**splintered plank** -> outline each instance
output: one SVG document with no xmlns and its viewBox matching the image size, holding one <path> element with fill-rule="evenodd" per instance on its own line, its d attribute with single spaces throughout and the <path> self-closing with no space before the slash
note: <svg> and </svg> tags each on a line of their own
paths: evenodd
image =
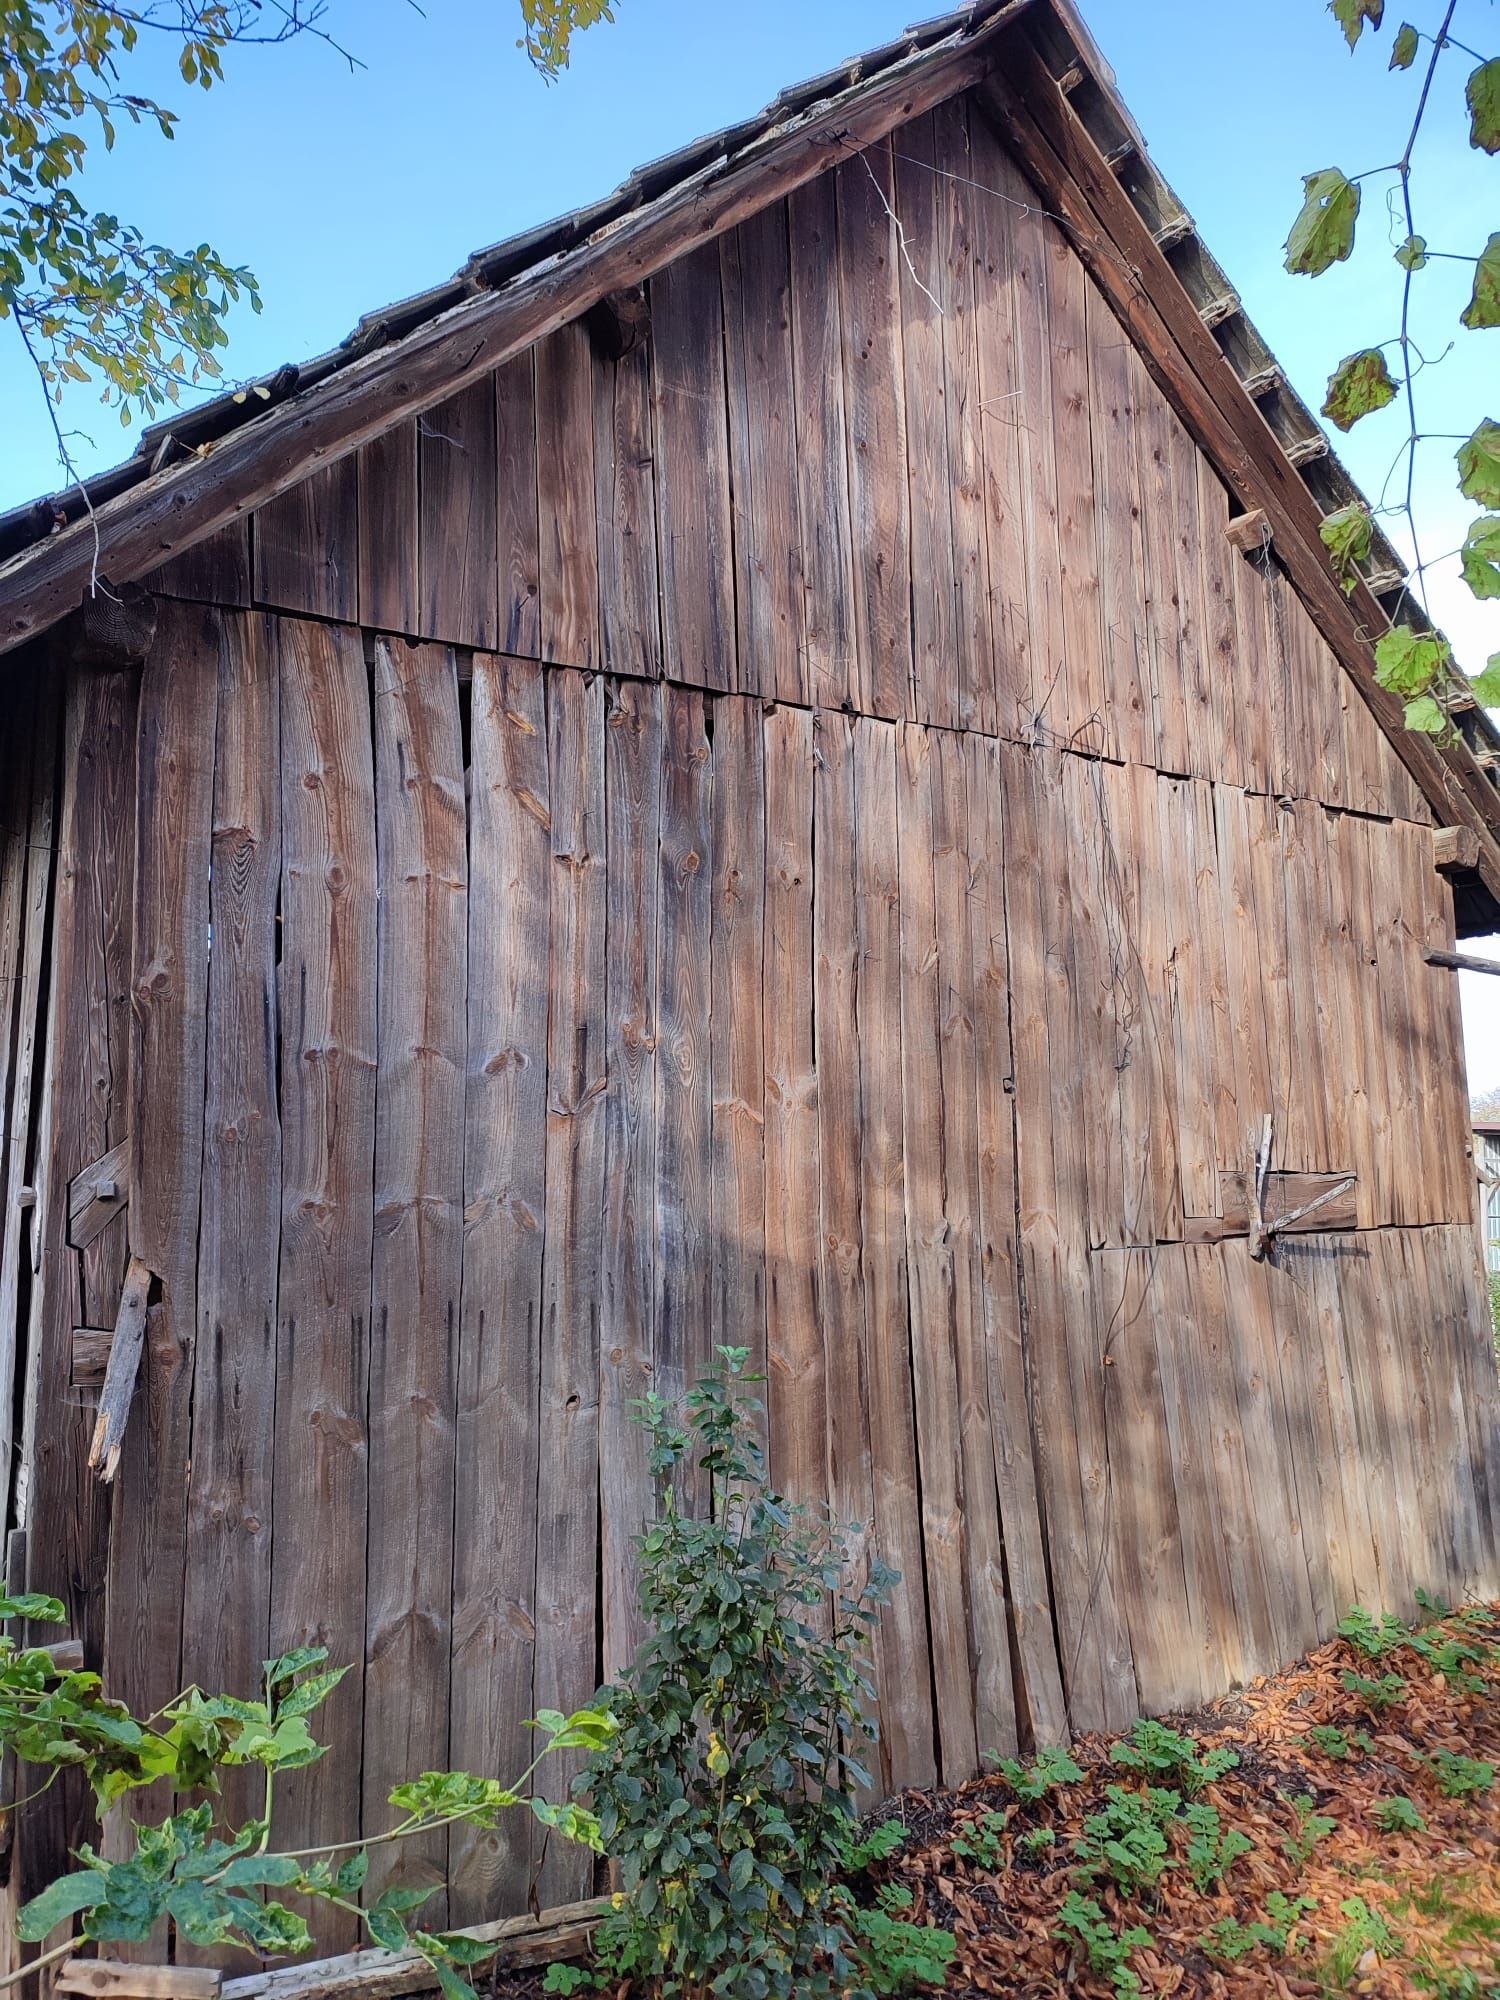
<svg viewBox="0 0 1500 2000">
<path fill-rule="evenodd" d="M 730 466 L 724 366 L 724 329 L 718 244 L 711 242 L 679 258 L 652 279 L 652 381 L 664 668 L 667 677 L 698 687 L 733 689 L 737 684 L 733 540 L 729 488 Z"/>
<path fill-rule="evenodd" d="M 130 1248 L 156 1277 L 161 1293 L 151 1317 L 143 1387 L 126 1434 L 111 1531 L 108 1652 L 115 1683 L 139 1712 L 153 1712 L 180 1687 L 187 1478 L 192 1436 L 192 1383 L 206 1059 L 206 1014 L 215 731 L 224 628 L 223 615 L 207 607 L 164 604 L 142 675 L 137 740 L 135 902 L 132 931 L 133 999 Z"/>
<path fill-rule="evenodd" d="M 902 1058 L 905 1202 L 912 1358 L 933 1670 L 944 1782 L 955 1783 L 972 1774 L 978 1764 L 974 1686 L 970 1675 L 966 1580 L 967 1552 L 957 1354 L 954 1252 L 944 1208 L 941 979 L 934 879 L 933 788 L 933 732 L 909 723 L 898 731 L 897 789 L 902 997 Z"/>
<path fill-rule="evenodd" d="M 766 1156 L 764 1147 L 766 1075 L 763 1020 L 763 977 L 766 837 L 764 741 L 759 704 L 749 698 L 717 701 L 713 708 L 711 1015 L 713 1185 L 715 1224 L 712 1287 L 713 1344 L 747 1347 L 752 1371 L 764 1377 L 766 1364 Z"/>
<path fill-rule="evenodd" d="M 603 681 L 557 671 L 548 676 L 552 880 L 547 1057 L 546 1215 L 542 1297 L 539 1464 L 537 1496 L 535 1705 L 569 1712 L 586 1701 L 597 1684 L 596 1629 L 599 1334 L 598 1278 L 603 1225 L 604 1109 L 607 1075 L 605 944 L 604 695 Z M 588 1851 L 543 1840 L 535 1891 L 543 1907 L 581 1898 L 593 1881 Z M 566 1799 L 581 1758 L 572 1753 L 546 1760 L 538 1788 L 552 1799 Z"/>
<path fill-rule="evenodd" d="M 277 1081 L 277 913 L 281 873 L 280 692 L 274 620 L 254 614 L 225 618 L 218 694 L 209 918 L 212 938 L 207 1001 L 208 1074 L 205 1100 L 191 1467 L 188 1494 L 183 1671 L 185 1682 L 244 1696 L 255 1690 L 269 1643 L 278 1252 L 281 1211 L 281 1136 Z M 227 1808 L 237 1823 L 259 1806 L 249 1772 L 225 1773 Z"/>
<path fill-rule="evenodd" d="M 67 1245 L 67 1184 L 111 1144 L 110 1120 L 128 1123 L 128 1048 L 98 1038 L 94 1024 L 109 1021 L 114 982 L 106 948 L 114 911 L 124 907 L 123 951 L 130 953 L 131 841 L 121 837 L 134 827 L 137 675 L 74 669 L 65 680 L 59 796 L 34 801 L 31 831 L 39 868 L 55 840 L 57 850 L 45 1050 L 40 1061 L 40 1121 L 34 1144 L 36 1209 L 8 1211 L 8 1257 L 30 1265 L 29 1359 L 24 1408 L 22 1519 L 47 1531 L 28 1536 L 28 1585 L 63 1602 L 69 1633 L 95 1661 L 104 1653 L 109 1511 L 105 1490 L 86 1468 L 93 1416 L 70 1391 L 72 1328 L 86 1322 L 80 1257 Z M 65 1778 L 18 1812 L 14 1889 L 22 1902 L 41 1891 L 57 1872 L 60 1857 L 95 1835 L 92 1798 Z M 40 946 L 46 911 L 45 885 L 28 877 L 30 912 Z"/>
<path fill-rule="evenodd" d="M 421 633 L 426 638 L 475 647 L 493 647 L 499 643 L 497 552 L 497 445 L 494 379 L 486 375 L 417 419 L 419 496 L 418 557 L 418 601 Z"/>
<path fill-rule="evenodd" d="M 720 238 L 734 516 L 735 593 L 741 688 L 777 699 L 805 701 L 810 697 L 802 666 L 803 579 L 797 515 L 799 460 L 791 324 L 789 227 L 786 203 L 777 201 Z"/>
<path fill-rule="evenodd" d="M 975 1732 L 981 1757 L 1015 1752 L 1017 1736 L 982 1287 L 974 956 L 970 932 L 971 828 L 963 742 L 955 732 L 931 733 L 933 882 L 937 958 L 943 1230 L 951 1261 L 953 1346 L 956 1362 L 966 1581 L 974 1688 Z"/>
<path fill-rule="evenodd" d="M 1053 1622 L 1033 1443 L 1017 1262 L 1016 1137 L 1013 1105 L 1014 1062 L 1009 1015 L 1010 974 L 1004 900 L 1006 857 L 1000 746 L 971 736 L 964 745 L 968 774 L 970 897 L 978 1182 L 977 1232 L 988 1411 L 1018 1674 L 1016 1693 L 1018 1726 L 1023 1712 L 1038 1743 L 1065 1741 L 1068 1728 Z"/>
<path fill-rule="evenodd" d="M 279 1279 L 270 1651 L 320 1644 L 350 1670 L 320 1715 L 320 1739 L 331 1746 L 327 1757 L 278 1784 L 277 1839 L 293 1847 L 345 1838 L 359 1821 L 365 1627 L 368 1370 L 376 1087 L 377 906 L 374 789 L 368 684 L 359 635 L 341 628 L 283 620 L 278 625 L 282 759 L 282 949 L 280 971 L 280 1073 L 282 1081 L 282 1217 Z M 319 1924 L 319 1943 L 347 1949 L 356 1926 L 338 1914 Z"/>
<path fill-rule="evenodd" d="M 477 654 L 472 685 L 467 1079 L 465 1105 L 465 1233 L 455 1479 L 455 1526 L 450 1738 L 454 1766 L 514 1776 L 535 1754 L 525 1722 L 533 1713 L 541 1282 L 546 1194 L 544 1173 L 547 1108 L 547 962 L 552 884 L 550 791 L 544 674 L 530 661 Z M 528 1890 L 530 1833 L 524 1820 L 504 1816 L 495 1829 L 455 1831 L 450 1841 L 449 1916 L 454 1923 L 478 1922 L 496 1907 L 520 1907 Z"/>
<path fill-rule="evenodd" d="M 379 911 L 379 1037 L 376 1093 L 374 1299 L 370 1341 L 370 1407 L 363 1824 L 375 1831 L 389 1817 L 389 1791 L 415 1771 L 447 1768 L 454 1515 L 454 1439 L 464 1200 L 465 1013 L 468 873 L 464 757 L 455 656 L 449 648 L 377 639 L 373 690 Z M 368 1894 L 390 1886 L 443 1881 L 448 1841 L 440 1835 L 372 1854 Z M 445 1921 L 446 1897 L 440 1892 L 428 1908 L 435 1923 Z"/>
<path fill-rule="evenodd" d="M 586 327 L 580 320 L 559 329 L 536 347 L 536 436 L 540 529 L 540 645 L 543 660 L 575 667 L 597 665 L 600 653 L 600 540 L 597 520 L 594 358 Z"/>
<path fill-rule="evenodd" d="M 960 710 L 956 623 L 955 550 L 948 455 L 948 390 L 943 357 L 943 328 L 953 281 L 939 263 L 938 216 L 940 181 L 935 173 L 933 119 L 930 113 L 902 128 L 900 152 L 895 160 L 895 194 L 906 252 L 898 264 L 908 473 L 910 482 L 910 546 L 913 677 L 911 713 L 922 722 L 956 726 Z"/>
<path fill-rule="evenodd" d="M 501 367 L 494 376 L 496 418 L 498 601 L 499 643 L 506 653 L 534 659 L 540 655 L 539 595 L 539 500 L 535 384 L 535 350 L 530 348 Z"/>
<path fill-rule="evenodd" d="M 656 1271 L 657 925 L 662 753 L 662 690 L 626 680 L 609 689 L 605 750 L 605 795 L 607 872 L 608 1092 L 606 1103 L 604 1225 L 601 1278 L 600 1429 L 600 1503 L 603 1671 L 607 1680 L 627 1665 L 644 1634 L 637 1603 L 634 1540 L 644 1529 L 653 1505 L 647 1443 L 633 1406 L 653 1389 Z"/>
<path fill-rule="evenodd" d="M 662 660 L 651 426 L 649 345 L 639 344 L 613 363 L 595 359 L 593 442 L 598 546 L 600 657 L 610 672 L 655 678 L 661 674 Z"/>
<path fill-rule="evenodd" d="M 800 559 L 803 698 L 818 707 L 862 707 L 856 653 L 853 554 L 844 396 L 844 352 L 839 287 L 828 280 L 838 258 L 834 176 L 824 173 L 791 193 L 788 204 L 792 356 L 796 422 L 796 497 Z"/>
<path fill-rule="evenodd" d="M 847 717 L 825 714 L 815 719 L 813 948 L 813 995 L 819 1167 L 818 1307 L 826 1351 L 829 1503 L 837 1519 L 854 1530 L 851 1546 L 858 1575 L 867 1569 L 874 1507 L 864 1344 L 865 1303 L 861 1257 L 859 1057 L 856 1004 L 860 963 L 854 873 L 855 812 L 853 723 Z"/>
<path fill-rule="evenodd" d="M 776 1485 L 795 1499 L 821 1503 L 827 1499 L 827 1379 L 816 1287 L 819 1199 L 818 1096 L 810 985 L 813 956 L 813 719 L 806 711 L 778 706 L 764 720 L 766 808 L 763 997 L 765 1072 L 767 1382 L 771 1472 Z"/>
<path fill-rule="evenodd" d="M 1104 749 L 1131 762 L 1156 764 L 1157 736 L 1143 605 L 1143 550 L 1134 438 L 1140 380 L 1131 370 L 1129 338 L 1093 285 L 1086 287 L 1085 324 L 1088 355 L 1093 487 L 1103 644 Z"/>
<path fill-rule="evenodd" d="M 910 1348 L 903 1178 L 902 990 L 895 725 L 857 718 L 853 727 L 855 830 L 853 873 L 859 957 L 855 1002 L 860 1071 L 861 1270 L 876 1543 L 882 1557 L 903 1579 L 875 1632 L 875 1654 L 882 1704 L 879 1755 L 883 1783 L 890 1790 L 931 1784 L 937 1775 Z"/>
<path fill-rule="evenodd" d="M 891 148 L 885 141 L 832 170 L 837 194 L 838 268 L 841 299 L 857 666 L 857 705 L 865 712 L 891 717 L 912 715 L 911 533 L 904 409 L 901 318 Z"/>
<path fill-rule="evenodd" d="M 315 472 L 257 510 L 252 521 L 254 602 L 277 609 L 351 620 L 358 616 L 359 545 L 357 459 L 352 453 Z"/>
<path fill-rule="evenodd" d="M 359 617 L 363 625 L 397 633 L 416 633 L 420 624 L 418 581 L 418 422 L 413 418 L 377 435 L 356 453 L 358 497 L 358 585 Z"/>
<path fill-rule="evenodd" d="M 692 1388 L 711 1362 L 711 1267 L 713 1254 L 711 998 L 712 768 L 702 692 L 668 686 L 663 695 L 658 909 L 660 973 L 656 1059 L 657 1153 L 655 1323 L 657 1388 L 673 1400 Z M 684 1468 L 684 1490 L 701 1502 L 707 1496 L 693 1468 Z"/>
</svg>

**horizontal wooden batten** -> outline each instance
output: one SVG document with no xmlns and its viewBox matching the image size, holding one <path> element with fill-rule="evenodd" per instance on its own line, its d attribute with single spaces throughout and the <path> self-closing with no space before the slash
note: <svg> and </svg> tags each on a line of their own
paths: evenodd
<svg viewBox="0 0 1500 2000">
<path fill-rule="evenodd" d="M 404 419 L 425 411 L 583 313 L 601 297 L 639 283 L 646 275 L 882 138 L 895 127 L 976 82 L 992 63 L 996 41 L 1033 0 L 1011 0 L 977 35 L 955 37 L 950 48 L 918 52 L 861 90 L 778 130 L 726 170 L 717 163 L 564 256 L 486 295 L 459 304 L 400 341 L 348 363 L 323 384 L 231 433 L 200 457 L 152 476 L 0 567 L 0 652 L 8 651 L 53 623 L 87 595 L 95 573 L 117 586 L 168 560 Z"/>
</svg>

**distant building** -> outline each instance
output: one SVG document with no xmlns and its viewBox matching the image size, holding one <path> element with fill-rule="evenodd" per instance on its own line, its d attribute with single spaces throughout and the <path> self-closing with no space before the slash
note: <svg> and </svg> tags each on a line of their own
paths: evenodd
<svg viewBox="0 0 1500 2000">
<path fill-rule="evenodd" d="M 1481 1185 L 1481 1199 L 1487 1268 L 1493 1273 L 1500 1273 L 1500 1118 L 1475 1119 L 1473 1128 L 1475 1137 L 1474 1158 Z"/>
</svg>

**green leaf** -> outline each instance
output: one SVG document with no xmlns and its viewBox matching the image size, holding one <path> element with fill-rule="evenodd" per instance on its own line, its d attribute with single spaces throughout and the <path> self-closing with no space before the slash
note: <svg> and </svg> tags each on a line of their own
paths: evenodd
<svg viewBox="0 0 1500 2000">
<path fill-rule="evenodd" d="M 288 1718 L 308 1715 L 323 1703 L 339 1684 L 349 1670 L 348 1665 L 333 1670 L 312 1675 L 296 1684 L 285 1698 L 278 1703 L 277 1717 Z"/>
<path fill-rule="evenodd" d="M 1351 52 L 1357 44 L 1363 31 L 1366 19 L 1377 29 L 1382 22 L 1384 0 L 1329 0 L 1329 11 L 1333 13 L 1341 26 Z"/>
<path fill-rule="evenodd" d="M 67 1611 L 58 1599 L 39 1593 L 23 1593 L 14 1595 L 0 1591 L 0 1623 L 21 1618 L 43 1623 L 62 1624 L 67 1623 Z"/>
<path fill-rule="evenodd" d="M 1462 323 L 1473 331 L 1500 325 L 1500 231 L 1489 236 L 1486 247 L 1477 260 L 1475 279 L 1471 300 L 1461 316 Z"/>
<path fill-rule="evenodd" d="M 1319 527 L 1320 538 L 1329 552 L 1334 570 L 1347 595 L 1356 587 L 1358 565 L 1368 560 L 1371 550 L 1373 523 L 1369 508 L 1362 501 L 1356 501 L 1324 518 Z"/>
<path fill-rule="evenodd" d="M 1405 270 L 1413 272 L 1424 268 L 1428 262 L 1427 239 L 1419 234 L 1411 234 L 1394 252 L 1396 261 Z"/>
<path fill-rule="evenodd" d="M 225 1866 L 219 1878 L 225 1888 L 254 1887 L 288 1887 L 299 1880 L 303 1871 L 300 1863 L 292 1855 L 250 1854 L 237 1857 Z"/>
<path fill-rule="evenodd" d="M 367 1911 L 365 1917 L 366 1928 L 376 1944 L 391 1952 L 401 1952 L 409 1947 L 410 1939 L 407 1931 L 399 1916 L 389 1910 L 378 1906 Z"/>
<path fill-rule="evenodd" d="M 477 2000 L 474 1988 L 444 1959 L 435 1955 L 430 1956 L 424 1953 L 436 1976 L 445 2000 Z"/>
<path fill-rule="evenodd" d="M 1285 268 L 1292 274 L 1318 276 L 1335 262 L 1347 260 L 1352 251 L 1361 197 L 1360 188 L 1334 167 L 1304 177 L 1304 203 L 1286 242 Z"/>
<path fill-rule="evenodd" d="M 1493 155 L 1500 150 L 1500 57 L 1484 62 L 1470 75 L 1466 87 L 1466 98 L 1471 118 L 1470 142 L 1472 147 Z"/>
<path fill-rule="evenodd" d="M 1409 23 L 1403 23 L 1398 32 L 1393 45 L 1389 66 L 1391 70 L 1406 70 L 1412 66 L 1418 50 L 1419 40 L 1418 31 Z"/>
<path fill-rule="evenodd" d="M 1476 598 L 1485 599 L 1500 597 L 1500 513 L 1482 516 L 1470 526 L 1461 549 L 1461 574 Z"/>
<path fill-rule="evenodd" d="M 1432 736 L 1444 735 L 1448 725 L 1446 714 L 1438 702 L 1428 695 L 1406 702 L 1404 714 L 1405 726 L 1412 731 Z"/>
<path fill-rule="evenodd" d="M 1500 653 L 1491 656 L 1484 671 L 1471 681 L 1471 691 L 1475 700 L 1482 709 L 1500 709 Z"/>
<path fill-rule="evenodd" d="M 1380 685 L 1408 699 L 1425 695 L 1449 659 L 1450 649 L 1446 640 L 1435 634 L 1419 634 L 1409 626 L 1398 624 L 1382 635 L 1375 648 L 1376 678 Z"/>
<path fill-rule="evenodd" d="M 362 1888 L 368 1875 L 369 1863 L 369 1850 L 361 1849 L 341 1863 L 334 1882 L 338 1893 L 345 1896 L 354 1896 Z"/>
<path fill-rule="evenodd" d="M 1461 493 L 1479 505 L 1490 508 L 1500 508 L 1500 424 L 1485 418 L 1456 454 Z"/>
<path fill-rule="evenodd" d="M 1343 431 L 1348 432 L 1360 418 L 1386 407 L 1397 395 L 1397 385 L 1390 373 L 1382 349 L 1370 348 L 1346 357 L 1331 376 L 1322 413 Z"/>
<path fill-rule="evenodd" d="M 24 1942 L 40 1942 L 61 1922 L 83 1910 L 90 1909 L 104 1901 L 108 1892 L 108 1873 L 99 1869 L 87 1869 L 58 1878 L 22 1908 L 16 1917 L 16 1936 Z"/>
</svg>

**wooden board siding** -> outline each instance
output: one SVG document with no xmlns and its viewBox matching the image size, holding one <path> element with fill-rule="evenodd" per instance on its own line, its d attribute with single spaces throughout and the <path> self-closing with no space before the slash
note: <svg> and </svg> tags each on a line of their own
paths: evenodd
<svg viewBox="0 0 1500 2000">
<path fill-rule="evenodd" d="M 88 1656 L 138 1694 L 186 1674 L 245 1694 L 266 1651 L 319 1642 L 351 1669 L 319 1721 L 333 1754 L 280 1788 L 277 1837 L 326 1842 L 384 1830 L 390 1786 L 424 1766 L 515 1776 L 531 1759 L 533 1711 L 583 1701 L 639 1640 L 633 1545 L 655 1502 L 635 1401 L 684 1391 L 727 1344 L 762 1374 L 772 1475 L 903 1573 L 873 1641 L 881 1724 L 870 1793 L 963 1780 L 996 1753 L 1200 1700 L 1307 1647 L 1352 1596 L 1405 1613 L 1415 1593 L 1497 1590 L 1497 1386 L 1478 1294 L 1452 976 L 1424 962 L 1452 933 L 1427 809 L 1271 559 L 1232 549 L 1228 495 L 977 107 L 949 102 L 647 279 L 650 330 L 616 360 L 576 321 L 159 575 L 160 626 L 142 673 L 38 675 L 0 754 L 0 1070 L 5 1206 L 0 1308 L 24 1321 L 29 1585 L 62 1593 Z M 379 1864 L 373 1882 L 446 1873 L 450 1923 L 586 1894 L 593 1864 L 520 1817 Z M 129 1244 L 157 1274 L 149 1359 L 113 1508 L 82 1465 L 91 1416 L 71 1374 L 73 1328 L 111 1323 Z M 1242 1187 L 1268 1113 L 1277 1192 L 1355 1177 L 1337 1212 L 1254 1260 Z M 69 1243 L 68 1186 L 122 1142 L 133 1160 L 129 1220 Z M 89 1828 L 63 1787 L 30 1814 L 21 1877 Z"/>
</svg>

